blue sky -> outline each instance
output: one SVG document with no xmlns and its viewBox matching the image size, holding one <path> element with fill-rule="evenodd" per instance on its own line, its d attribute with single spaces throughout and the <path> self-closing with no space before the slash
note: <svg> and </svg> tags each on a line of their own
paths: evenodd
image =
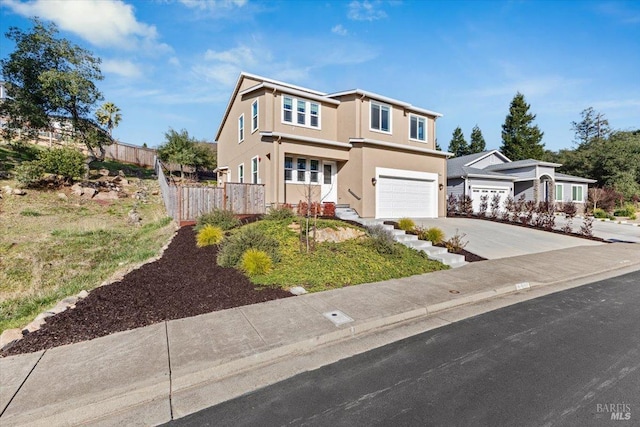
<svg viewBox="0 0 640 427">
<path fill-rule="evenodd" d="M 358 88 L 404 101 L 445 115 L 436 124 L 439 145 L 446 150 L 455 127 L 460 125 L 468 141 L 473 125 L 479 125 L 490 149 L 501 146 L 500 133 L 510 102 L 517 91 L 523 93 L 543 133 L 546 149 L 572 148 L 571 121 L 578 121 L 582 110 L 590 106 L 605 114 L 614 129 L 640 129 L 640 1 L 324 1 L 180 0 L 123 1 L 119 0 L 0 0 L 1 58 L 10 54 L 15 46 L 3 36 L 11 25 L 28 30 L 31 15 L 57 24 L 61 35 L 102 58 L 103 81 L 98 84 L 106 99 L 121 108 L 123 120 L 113 135 L 126 143 L 159 145 L 168 129 L 185 129 L 196 138 L 213 141 L 231 92 L 241 70 L 325 92 L 335 92 Z"/>
</svg>

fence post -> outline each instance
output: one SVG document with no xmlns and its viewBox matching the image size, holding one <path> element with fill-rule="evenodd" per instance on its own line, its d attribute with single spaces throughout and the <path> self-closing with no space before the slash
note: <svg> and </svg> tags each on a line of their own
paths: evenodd
<svg viewBox="0 0 640 427">
<path fill-rule="evenodd" d="M 223 210 L 227 210 L 227 182 L 224 182 L 223 185 L 223 204 L 222 208 Z"/>
</svg>

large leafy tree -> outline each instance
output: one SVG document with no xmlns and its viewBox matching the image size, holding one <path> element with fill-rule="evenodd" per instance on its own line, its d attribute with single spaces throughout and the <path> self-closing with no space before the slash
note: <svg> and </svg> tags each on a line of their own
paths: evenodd
<svg viewBox="0 0 640 427">
<path fill-rule="evenodd" d="M 110 102 L 106 102 L 100 107 L 96 113 L 96 119 L 102 126 L 106 127 L 108 132 L 111 137 L 114 128 L 118 126 L 122 118 L 119 107 L 117 107 L 114 103 Z"/>
<path fill-rule="evenodd" d="M 574 132 L 574 142 L 577 144 L 578 148 L 585 147 L 595 140 L 605 139 L 611 132 L 608 121 L 602 113 L 596 112 L 591 106 L 581 112 L 581 120 L 577 122 L 572 120 L 571 128 Z"/>
<path fill-rule="evenodd" d="M 57 38 L 58 30 L 55 24 L 45 24 L 36 18 L 30 31 L 25 31 L 12 26 L 6 34 L 7 38 L 15 42 L 16 48 L 7 58 L 0 61 L 3 76 L 5 80 L 8 98 L 0 106 L 0 113 L 8 118 L 6 133 L 8 138 L 13 138 L 18 130 L 27 135 L 33 137 L 40 131 L 53 130 L 55 123 L 60 123 L 63 129 L 69 128 L 71 137 L 85 144 L 94 158 L 104 159 L 104 146 L 112 142 L 109 136 L 91 117 L 91 113 L 102 96 L 95 83 L 103 78 L 99 66 L 100 60 L 91 53 L 65 39 Z"/>
<path fill-rule="evenodd" d="M 184 178 L 184 167 L 188 166 L 196 168 L 204 167 L 211 168 L 215 168 L 216 162 L 215 150 L 211 147 L 211 144 L 199 141 L 189 135 L 187 131 L 183 129 L 178 132 L 173 129 L 169 129 L 165 134 L 165 142 L 157 148 L 158 156 L 162 161 L 178 165 L 180 169 L 181 178 Z"/>
<path fill-rule="evenodd" d="M 523 93 L 517 92 L 510 104 L 509 112 L 502 127 L 502 143 L 501 152 L 512 160 L 535 159 L 541 159 L 544 155 L 544 144 L 541 142 L 543 135 L 538 126 L 533 124 L 537 115 L 529 113 L 530 105 L 526 103 Z"/>
<path fill-rule="evenodd" d="M 449 144 L 448 151 L 454 153 L 455 157 L 458 157 L 470 154 L 469 146 L 460 127 L 456 127 L 452 134 L 452 138 Z"/>
<path fill-rule="evenodd" d="M 470 154 L 480 153 L 486 150 L 486 143 L 483 136 L 481 131 L 477 124 L 473 127 L 470 138 L 470 143 L 469 148 Z"/>
</svg>

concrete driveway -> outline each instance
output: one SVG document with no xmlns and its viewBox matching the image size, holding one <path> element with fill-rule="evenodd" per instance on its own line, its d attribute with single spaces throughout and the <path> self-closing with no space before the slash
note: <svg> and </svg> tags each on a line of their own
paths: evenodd
<svg viewBox="0 0 640 427">
<path fill-rule="evenodd" d="M 414 219 L 416 225 L 428 228 L 437 227 L 444 231 L 447 240 L 457 233 L 466 235 L 463 240 L 469 241 L 465 249 L 475 254 L 488 259 L 497 259 L 529 254 L 544 252 L 572 247 L 600 245 L 605 244 L 595 241 L 512 225 L 504 224 L 485 220 L 466 218 L 451 218 L 421 219 Z"/>
</svg>

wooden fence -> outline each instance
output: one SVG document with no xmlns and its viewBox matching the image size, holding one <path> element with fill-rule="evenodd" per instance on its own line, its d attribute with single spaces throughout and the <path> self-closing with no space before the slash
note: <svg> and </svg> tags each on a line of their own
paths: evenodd
<svg viewBox="0 0 640 427">
<path fill-rule="evenodd" d="M 167 181 L 161 162 L 156 161 L 156 170 L 165 206 L 169 215 L 181 225 L 193 223 L 199 215 L 218 209 L 229 210 L 237 214 L 264 214 L 266 209 L 264 185 L 258 184 L 225 183 L 219 187 L 195 185 L 181 185 Z"/>
<path fill-rule="evenodd" d="M 141 166 L 154 167 L 155 165 L 156 150 L 118 142 L 114 142 L 113 144 L 105 147 L 106 151 L 106 159 L 119 161 L 124 163 L 135 164 Z"/>
</svg>

